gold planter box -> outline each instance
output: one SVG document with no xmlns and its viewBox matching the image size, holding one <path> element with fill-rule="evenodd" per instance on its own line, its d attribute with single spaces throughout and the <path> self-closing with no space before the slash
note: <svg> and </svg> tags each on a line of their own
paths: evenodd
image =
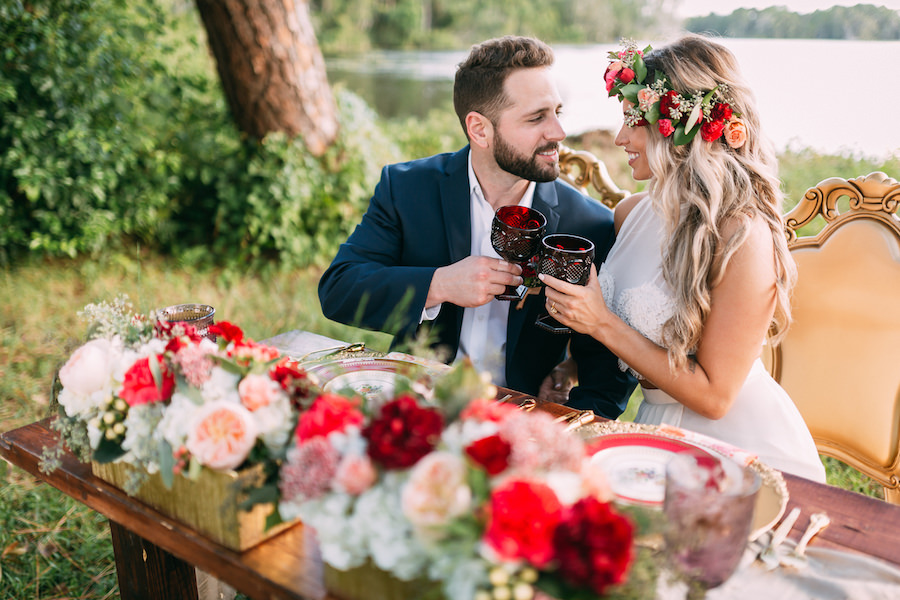
<svg viewBox="0 0 900 600">
<path fill-rule="evenodd" d="M 381 570 L 368 560 L 364 565 L 347 570 L 340 570 L 332 567 L 326 563 L 323 566 L 323 577 L 326 588 L 330 594 L 346 600 L 440 600 L 444 598 L 439 583 L 423 578 L 410 581 L 403 581 L 386 572 Z"/>
<path fill-rule="evenodd" d="M 149 476 L 134 497 L 164 514 L 183 523 L 212 540 L 232 550 L 243 551 L 284 530 L 299 521 L 285 523 L 266 529 L 265 525 L 267 517 L 276 509 L 273 503 L 255 505 L 251 510 L 240 510 L 239 505 L 246 496 L 240 491 L 261 480 L 263 475 L 261 465 L 238 471 L 215 471 L 204 467 L 196 481 L 176 474 L 171 489 L 166 488 L 158 473 Z M 124 489 L 125 483 L 137 468 L 125 463 L 102 463 L 92 462 L 92 471 L 95 476 L 120 489 Z"/>
</svg>

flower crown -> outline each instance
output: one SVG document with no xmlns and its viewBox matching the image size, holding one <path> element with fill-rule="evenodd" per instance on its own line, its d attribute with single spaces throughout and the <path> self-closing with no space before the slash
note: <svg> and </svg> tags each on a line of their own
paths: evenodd
<svg viewBox="0 0 900 600">
<path fill-rule="evenodd" d="M 728 97 L 728 87 L 723 83 L 708 91 L 695 91 L 692 95 L 684 96 L 672 89 L 665 73 L 658 71 L 649 71 L 642 57 L 652 50 L 651 45 L 640 51 L 633 40 L 622 40 L 623 50 L 609 53 L 610 63 L 606 70 L 604 77 L 609 96 L 617 96 L 620 101 L 627 99 L 634 105 L 625 114 L 625 124 L 631 127 L 656 124 L 659 131 L 664 137 L 672 137 L 674 145 L 679 146 L 691 142 L 699 131 L 704 141 L 713 142 L 723 137 L 730 148 L 739 149 L 746 141 L 746 127 L 738 112 L 734 110 L 734 101 Z"/>
</svg>

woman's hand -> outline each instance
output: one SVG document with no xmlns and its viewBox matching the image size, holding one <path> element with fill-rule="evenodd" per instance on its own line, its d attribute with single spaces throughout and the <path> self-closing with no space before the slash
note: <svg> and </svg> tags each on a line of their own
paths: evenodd
<svg viewBox="0 0 900 600">
<path fill-rule="evenodd" d="M 546 307 L 549 313 L 561 323 L 580 333 L 591 335 L 603 343 L 602 332 L 603 326 L 608 324 L 612 315 L 605 303 L 597 276 L 595 265 L 591 265 L 591 271 L 587 284 L 583 286 L 571 284 L 546 274 L 540 274 L 539 278 L 546 286 Z"/>
<path fill-rule="evenodd" d="M 545 401 L 561 404 L 567 404 L 570 390 L 578 384 L 577 375 L 577 365 L 574 360 L 570 357 L 559 364 L 549 373 L 542 383 L 539 390 L 538 399 Z"/>
</svg>

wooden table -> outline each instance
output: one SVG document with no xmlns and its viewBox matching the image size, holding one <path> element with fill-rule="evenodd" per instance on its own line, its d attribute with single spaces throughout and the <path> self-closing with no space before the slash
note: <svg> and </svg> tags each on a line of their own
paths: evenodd
<svg viewBox="0 0 900 600">
<path fill-rule="evenodd" d="M 38 471 L 43 447 L 55 444 L 55 434 L 43 420 L 0 435 L 0 456 L 109 518 L 118 574 L 121 598 L 125 600 L 143 599 L 194 600 L 198 597 L 193 566 L 208 572 L 255 600 L 320 599 L 337 600 L 326 592 L 322 582 L 322 562 L 314 545 L 301 524 L 243 553 L 227 550 L 178 522 L 166 517 L 92 475 L 90 465 L 81 463 L 72 455 L 63 456 L 61 467 L 49 475 Z M 811 544 L 861 552 L 900 566 L 900 507 L 854 493 L 785 474 L 790 497 L 788 511 L 795 505 L 802 509 L 801 517 L 795 525 L 790 537 L 797 539 L 808 522 L 809 514 L 823 509 L 832 517 L 832 524 L 815 538 Z"/>
<path fill-rule="evenodd" d="M 229 550 L 209 540 L 181 523 L 161 514 L 93 475 L 89 464 L 80 463 L 71 453 L 63 456 L 61 467 L 48 475 L 39 471 L 42 448 L 56 445 L 56 433 L 49 429 L 48 421 L 40 421 L 0 435 L 0 456 L 107 517 L 110 525 L 122 600 L 148 599 L 197 600 L 197 588 L 194 567 L 200 568 L 256 600 L 338 600 L 324 588 L 321 559 L 316 546 L 302 525 L 298 525 L 243 553 Z M 785 474 L 790 499 L 786 512 L 797 506 L 803 510 L 790 536 L 798 539 L 813 512 L 826 510 L 833 523 L 815 538 L 812 544 L 854 551 L 900 565 L 900 507 L 854 493 Z M 297 357 L 308 351 L 332 347 L 342 342 L 296 330 L 265 341 L 287 353 Z M 571 412 L 567 407 L 550 403 L 540 403 L 539 408 L 557 416 Z M 510 396 L 506 401 L 519 402 L 525 395 L 501 388 L 498 397 Z"/>
</svg>

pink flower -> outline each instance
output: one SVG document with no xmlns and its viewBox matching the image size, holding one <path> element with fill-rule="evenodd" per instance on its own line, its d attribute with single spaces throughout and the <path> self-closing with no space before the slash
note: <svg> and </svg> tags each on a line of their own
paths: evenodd
<svg viewBox="0 0 900 600">
<path fill-rule="evenodd" d="M 471 510 L 472 493 L 466 481 L 466 471 L 465 464 L 457 455 L 443 451 L 436 451 L 425 456 L 412 468 L 409 479 L 401 492 L 401 504 L 403 513 L 417 530 L 425 536 L 437 535 L 437 530 L 455 518 Z"/>
<path fill-rule="evenodd" d="M 366 455 L 354 455 L 350 454 L 343 457 L 338 465 L 334 480 L 335 486 L 351 495 L 358 496 L 370 488 L 376 482 L 377 472 L 370 458 Z"/>
<path fill-rule="evenodd" d="M 477 398 L 469 402 L 460 415 L 460 419 L 465 420 L 472 419 L 480 421 L 499 422 L 508 416 L 519 412 L 519 408 L 515 404 L 509 403 L 502 403 L 492 399 Z"/>
<path fill-rule="evenodd" d="M 524 559 L 537 568 L 545 567 L 554 557 L 553 540 L 555 531 L 562 517 L 563 510 L 560 502 L 550 487 L 543 483 L 524 480 L 508 480 L 493 491 L 490 498 L 488 522 L 484 537 L 485 543 L 498 554 L 501 559 L 512 561 Z"/>
<path fill-rule="evenodd" d="M 200 463 L 214 469 L 222 470 L 237 468 L 248 456 L 256 441 L 256 427 L 251 414 L 247 409 L 240 405 L 228 402 L 211 402 L 200 407 L 195 413 L 188 431 L 186 447 Z"/>
<path fill-rule="evenodd" d="M 253 411 L 269 405 L 277 399 L 282 389 L 279 384 L 266 375 L 255 374 L 251 373 L 244 377 L 238 385 L 238 390 L 242 403 L 248 410 Z"/>
<path fill-rule="evenodd" d="M 616 78 L 621 70 L 625 67 L 623 61 L 615 61 L 610 63 L 605 72 L 604 76 L 607 92 L 610 93 L 616 82 Z"/>
<path fill-rule="evenodd" d="M 650 88 L 646 87 L 638 91 L 637 98 L 640 109 L 645 112 L 651 109 L 653 105 L 660 100 L 659 94 Z"/>
<path fill-rule="evenodd" d="M 87 396 L 108 386 L 113 372 L 115 357 L 111 341 L 104 338 L 99 338 L 90 341 L 78 348 L 59 371 L 59 379 L 64 388 L 80 396 Z"/>
<path fill-rule="evenodd" d="M 499 435 L 511 445 L 511 452 L 509 460 L 509 469 L 519 472 L 530 473 L 536 470 L 546 472 L 557 470 L 580 472 L 582 458 L 584 454 L 584 442 L 576 436 L 565 434 L 563 425 L 557 423 L 549 413 L 542 412 L 520 413 L 510 417 L 499 424 Z"/>
<path fill-rule="evenodd" d="M 674 133 L 675 129 L 670 119 L 658 119 L 658 129 L 661 134 L 665 137 L 669 137 Z"/>
<path fill-rule="evenodd" d="M 295 447 L 288 452 L 285 462 L 281 469 L 279 487 L 285 500 L 306 500 L 318 498 L 328 492 L 331 486 L 338 468 L 338 452 L 324 437 L 317 437 Z"/>
<path fill-rule="evenodd" d="M 182 345 L 174 355 L 173 360 L 181 369 L 188 383 L 195 387 L 201 387 L 209 378 L 214 364 L 210 357 L 216 348 L 215 344 L 205 338 L 197 343 L 189 343 Z"/>
</svg>

